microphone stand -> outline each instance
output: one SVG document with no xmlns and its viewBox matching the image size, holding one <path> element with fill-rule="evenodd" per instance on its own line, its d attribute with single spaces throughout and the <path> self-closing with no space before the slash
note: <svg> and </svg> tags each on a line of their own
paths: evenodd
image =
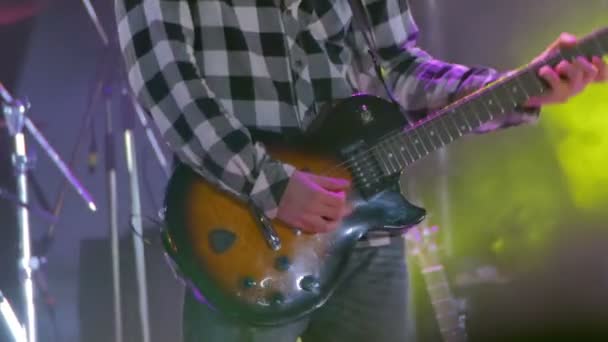
<svg viewBox="0 0 608 342">
<path fill-rule="evenodd" d="M 14 143 L 13 164 L 17 180 L 17 196 L 18 204 L 16 208 L 20 237 L 21 254 L 20 267 L 24 291 L 25 315 L 25 329 L 28 342 L 37 342 L 36 320 L 34 300 L 34 288 L 33 273 L 37 268 L 40 261 L 32 257 L 31 237 L 29 216 L 30 210 L 28 199 L 28 170 L 33 166 L 27 155 L 26 144 L 23 128 L 27 129 L 30 134 L 39 144 L 58 168 L 69 181 L 78 194 L 82 197 L 93 212 L 97 209 L 92 197 L 88 192 L 73 175 L 46 139 L 29 118 L 24 115 L 30 106 L 26 103 L 13 97 L 0 82 L 0 97 L 2 111 L 7 126 Z"/>
<path fill-rule="evenodd" d="M 124 142 L 127 170 L 129 177 L 130 190 L 131 214 L 130 219 L 132 230 L 132 237 L 134 246 L 135 266 L 139 300 L 139 309 L 142 339 L 143 342 L 150 342 L 149 310 L 147 298 L 148 298 L 147 290 L 143 235 L 143 227 L 141 209 L 139 181 L 139 173 L 136 152 L 136 144 L 134 135 L 135 121 L 133 110 L 131 107 L 133 105 L 131 93 L 130 93 L 124 81 L 121 90 L 121 96 L 124 119 Z"/>
<path fill-rule="evenodd" d="M 108 38 L 90 0 L 81 0 L 83 5 L 97 32 L 105 49 L 105 53 L 102 58 L 107 59 L 103 65 L 98 70 L 97 80 L 88 104 L 87 112 L 82 125 L 88 127 L 91 123 L 91 109 L 98 97 L 102 95 L 105 109 L 105 157 L 111 244 L 114 304 L 114 342 L 123 342 L 122 310 L 120 284 L 120 276 L 118 226 L 118 204 L 116 158 L 114 149 L 117 136 L 114 126 L 113 99 L 114 83 L 118 84 L 125 123 L 123 132 L 126 161 L 128 174 L 131 206 L 130 219 L 131 230 L 134 246 L 136 277 L 138 288 L 138 299 L 142 342 L 150 342 L 150 331 L 145 259 L 143 240 L 143 227 L 142 220 L 138 169 L 134 131 L 135 125 L 135 116 L 137 116 L 162 170 L 168 179 L 170 174 L 169 165 L 151 128 L 145 112 L 139 105 L 126 85 L 126 75 L 123 71 L 114 75 L 117 65 L 122 65 L 121 60 L 116 64 L 113 54 L 119 51 L 118 44 L 114 44 L 114 40 Z M 62 206 L 61 198 L 55 207 L 54 214 L 58 215 Z M 77 147 L 80 146 L 82 135 L 78 139 Z"/>
</svg>

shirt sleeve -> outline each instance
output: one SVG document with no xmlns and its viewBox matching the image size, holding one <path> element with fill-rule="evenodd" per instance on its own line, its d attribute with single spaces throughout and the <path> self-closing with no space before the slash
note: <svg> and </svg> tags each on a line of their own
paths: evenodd
<svg viewBox="0 0 608 342">
<path fill-rule="evenodd" d="M 270 218 L 276 217 L 278 205 L 289 179 L 295 170 L 293 166 L 272 159 L 261 144 L 254 143 L 248 130 L 234 115 L 223 108 L 202 76 L 194 56 L 195 30 L 189 1 L 116 0 L 116 14 L 121 48 L 126 64 L 129 83 L 139 101 L 150 113 L 165 140 L 181 161 L 191 167 L 212 183 L 259 208 Z"/>
<path fill-rule="evenodd" d="M 375 42 L 379 58 L 379 62 L 388 85 L 397 101 L 415 117 L 421 117 L 452 102 L 457 99 L 478 89 L 500 78 L 502 74 L 491 68 L 466 66 L 437 60 L 425 51 L 417 46 L 418 28 L 411 14 L 407 0 L 362 0 L 365 5 L 372 28 L 371 37 Z M 360 30 L 356 30 L 353 39 L 355 46 L 352 81 L 362 90 L 377 95 L 384 96 L 385 90 L 376 73 L 372 59 L 368 53 L 369 47 Z M 489 123 L 486 127 L 494 127 L 510 126 L 525 122 L 535 121 L 538 116 L 538 110 L 522 110 L 506 116 L 505 121 Z"/>
</svg>

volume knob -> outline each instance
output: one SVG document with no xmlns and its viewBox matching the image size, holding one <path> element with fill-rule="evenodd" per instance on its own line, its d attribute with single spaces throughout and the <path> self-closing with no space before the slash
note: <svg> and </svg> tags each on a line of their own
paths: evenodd
<svg viewBox="0 0 608 342">
<path fill-rule="evenodd" d="M 320 283 L 318 279 L 311 275 L 309 275 L 302 278 L 299 283 L 300 288 L 306 291 L 311 292 L 315 292 L 319 291 L 320 287 Z"/>
</svg>

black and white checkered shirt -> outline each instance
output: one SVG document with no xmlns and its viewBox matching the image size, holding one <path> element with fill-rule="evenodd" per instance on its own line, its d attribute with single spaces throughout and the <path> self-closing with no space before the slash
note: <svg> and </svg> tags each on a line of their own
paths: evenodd
<svg viewBox="0 0 608 342">
<path fill-rule="evenodd" d="M 250 200 L 272 218 L 276 217 L 279 200 L 295 167 L 271 158 L 260 143 L 253 143 L 249 128 L 265 131 L 283 132 L 289 129 L 305 129 L 322 104 L 352 95 L 354 83 L 372 94 L 380 92 L 363 37 L 352 25 L 352 14 L 348 0 L 180 0 L 115 0 L 121 48 L 125 57 L 130 83 L 139 100 L 150 113 L 163 136 L 182 161 L 201 173 L 204 177 L 243 199 Z M 397 98 L 406 109 L 422 112 L 441 107 L 456 97 L 494 80 L 498 76 L 494 70 L 486 68 L 471 68 L 438 61 L 416 46 L 417 28 L 410 14 L 406 0 L 363 0 L 372 23 L 373 34 L 387 79 Z"/>
</svg>

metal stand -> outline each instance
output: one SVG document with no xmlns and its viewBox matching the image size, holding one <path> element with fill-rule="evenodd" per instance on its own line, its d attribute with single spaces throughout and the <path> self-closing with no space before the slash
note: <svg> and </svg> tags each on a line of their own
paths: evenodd
<svg viewBox="0 0 608 342">
<path fill-rule="evenodd" d="M 143 231 L 140 196 L 139 179 L 138 167 L 136 153 L 136 145 L 133 133 L 134 127 L 134 114 L 131 105 L 133 104 L 131 95 L 125 85 L 121 90 L 121 97 L 123 105 L 125 118 L 124 137 L 126 156 L 127 169 L 129 174 L 129 178 L 131 199 L 131 223 L 133 231 L 132 238 L 133 236 L 136 275 L 138 288 L 140 321 L 142 328 L 142 341 L 146 342 L 150 341 L 149 313 L 146 277 L 145 258 L 144 254 Z"/>
<path fill-rule="evenodd" d="M 111 89 L 108 85 L 104 90 L 104 101 L 106 113 L 105 120 L 106 131 L 105 138 L 105 152 L 106 174 L 108 205 L 108 210 L 110 229 L 112 263 L 114 310 L 114 325 L 115 331 L 114 342 L 122 342 L 123 338 L 121 295 L 120 284 L 120 265 L 118 214 L 118 206 L 117 185 L 116 162 L 114 151 L 114 147 L 115 135 L 114 136 Z"/>
<path fill-rule="evenodd" d="M 0 290 L 0 314 L 3 318 L 8 328 L 12 335 L 15 342 L 27 342 L 26 333 L 23 326 L 20 325 L 18 320 L 14 312 L 7 299 L 3 295 Z"/>
<path fill-rule="evenodd" d="M 25 115 L 30 106 L 12 97 L 0 82 L 0 98 L 3 102 L 2 111 L 9 131 L 14 141 L 13 166 L 15 170 L 17 181 L 17 194 L 19 205 L 16 206 L 17 215 L 20 232 L 20 245 L 22 253 L 20 265 L 24 291 L 26 334 L 28 341 L 33 342 L 37 341 L 36 320 L 34 298 L 34 288 L 33 273 L 37 268 L 39 263 L 36 258 L 32 258 L 29 213 L 28 190 L 28 179 L 27 174 L 31 164 L 27 156 L 26 145 L 23 130 L 24 126 L 38 142 L 51 159 L 86 202 L 91 210 L 95 211 L 96 207 L 92 198 L 88 192 L 73 175 L 38 129 Z"/>
<path fill-rule="evenodd" d="M 113 49 L 108 47 L 101 60 L 96 82 L 83 119 L 82 128 L 91 126 L 93 108 L 97 103 L 101 95 L 103 100 L 105 123 L 105 165 L 108 202 L 108 215 L 110 239 L 111 242 L 114 326 L 114 341 L 123 342 L 123 322 L 120 267 L 118 193 L 117 185 L 118 181 L 116 153 L 116 143 L 123 134 L 127 169 L 129 174 L 129 186 L 131 207 L 130 220 L 133 236 L 139 308 L 141 331 L 143 342 L 150 342 L 150 330 L 144 247 L 142 238 L 143 234 L 139 181 L 139 172 L 136 159 L 136 146 L 134 132 L 136 114 L 146 133 L 147 138 L 154 151 L 158 161 L 168 179 L 169 169 L 167 161 L 162 152 L 159 144 L 147 121 L 144 110 L 139 106 L 125 85 L 123 73 L 116 73 L 121 60 L 113 56 Z M 121 105 L 120 116 L 126 119 L 124 130 L 116 130 L 116 114 L 114 110 L 114 99 L 120 94 Z M 54 212 L 57 216 L 62 208 L 64 190 L 62 190 L 56 204 Z M 73 161 L 77 150 L 82 144 L 84 135 L 80 134 L 75 151 L 72 156 Z M 116 93 L 115 89 L 121 90 Z"/>
<path fill-rule="evenodd" d="M 125 117 L 124 138 L 124 144 L 129 183 L 130 199 L 131 204 L 130 223 L 132 227 L 135 261 L 141 331 L 143 342 L 150 342 L 150 330 L 145 258 L 143 240 L 143 233 L 139 181 L 139 173 L 136 155 L 136 144 L 134 135 L 135 117 L 136 113 L 142 126 L 145 130 L 147 138 L 165 175 L 169 178 L 169 166 L 157 140 L 150 127 L 144 111 L 130 93 L 126 85 L 126 75 L 122 73 L 113 73 L 122 66 L 121 59 L 111 58 L 120 51 L 107 36 L 89 0 L 81 0 L 103 44 L 106 48 L 105 67 L 100 68 L 97 83 L 84 120 L 86 126 L 91 121 L 89 117 L 91 110 L 101 89 L 104 95 L 106 136 L 105 140 L 106 172 L 112 258 L 114 303 L 115 342 L 122 342 L 123 335 L 120 281 L 118 217 L 117 175 L 115 150 L 116 134 L 112 109 L 113 85 L 119 85 L 122 107 L 121 114 Z"/>
</svg>

